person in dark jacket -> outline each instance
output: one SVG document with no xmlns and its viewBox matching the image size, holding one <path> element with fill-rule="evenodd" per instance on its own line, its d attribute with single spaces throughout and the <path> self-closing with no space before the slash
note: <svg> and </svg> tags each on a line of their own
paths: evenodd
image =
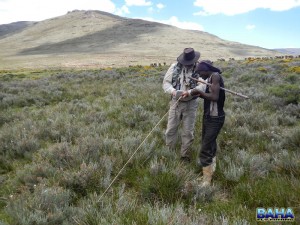
<svg viewBox="0 0 300 225">
<path fill-rule="evenodd" d="M 203 80 L 207 80 L 210 85 L 206 85 L 205 91 L 202 91 L 196 88 L 185 92 L 181 95 L 185 98 L 186 97 L 198 95 L 204 99 L 204 108 L 202 128 L 202 140 L 201 147 L 199 153 L 198 164 L 202 167 L 203 173 L 203 179 L 202 186 L 209 186 L 211 183 L 212 177 L 215 170 L 216 162 L 217 143 L 216 140 L 218 135 L 220 131 L 223 126 L 225 119 L 225 113 L 223 108 L 225 100 L 225 91 L 219 87 L 224 87 L 224 82 L 221 73 L 220 69 L 214 67 L 210 61 L 201 61 L 197 66 L 196 71 L 200 76 Z"/>
</svg>

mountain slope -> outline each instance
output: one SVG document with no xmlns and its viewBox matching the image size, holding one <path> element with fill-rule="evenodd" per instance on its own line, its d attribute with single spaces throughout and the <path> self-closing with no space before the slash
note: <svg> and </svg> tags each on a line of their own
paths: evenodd
<svg viewBox="0 0 300 225">
<path fill-rule="evenodd" d="M 25 21 L 21 21 L 19 22 L 15 22 L 13 23 L 0 25 L 0 38 L 3 38 L 8 35 L 12 35 L 16 33 L 20 32 L 30 26 L 34 24 L 36 22 Z"/>
<path fill-rule="evenodd" d="M 136 19 L 130 19 L 99 11 L 80 11 L 76 10 L 62 16 L 38 22 L 29 26 L 18 32 L 0 39 L 0 47 L 4 50 L 0 54 L 0 63 L 11 66 L 12 65 L 24 67 L 65 66 L 87 66 L 92 65 L 100 66 L 138 64 L 149 64 L 153 62 L 165 62 L 169 63 L 175 60 L 185 47 L 192 47 L 201 52 L 202 58 L 208 58 L 215 60 L 218 58 L 242 58 L 250 56 L 274 56 L 277 52 L 257 47 L 223 40 L 215 36 L 205 32 L 179 29 L 175 27 L 163 24 Z"/>
<path fill-rule="evenodd" d="M 282 53 L 283 54 L 299 55 L 300 53 L 300 48 L 283 48 L 279 49 L 274 49 L 274 50 Z"/>
</svg>

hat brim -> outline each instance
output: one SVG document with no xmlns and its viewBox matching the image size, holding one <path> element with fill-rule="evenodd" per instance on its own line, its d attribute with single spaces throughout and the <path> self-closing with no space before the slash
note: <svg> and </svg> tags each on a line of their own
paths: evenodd
<svg viewBox="0 0 300 225">
<path fill-rule="evenodd" d="M 184 59 L 184 53 L 181 54 L 177 59 L 177 61 L 183 65 L 191 65 L 198 61 L 198 60 L 200 57 L 200 52 L 195 51 L 195 55 L 194 59 L 187 61 Z"/>
</svg>

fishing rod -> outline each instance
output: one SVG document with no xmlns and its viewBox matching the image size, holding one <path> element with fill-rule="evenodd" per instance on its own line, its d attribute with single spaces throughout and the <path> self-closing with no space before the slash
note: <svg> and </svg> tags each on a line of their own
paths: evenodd
<svg viewBox="0 0 300 225">
<path fill-rule="evenodd" d="M 249 99 L 249 97 L 240 93 L 232 91 L 228 89 L 221 87 L 219 88 L 225 91 L 238 96 L 246 99 Z M 188 78 L 196 81 L 207 85 L 210 86 L 211 86 L 211 84 L 206 82 L 203 80 L 199 80 L 195 78 L 191 77 L 188 77 Z"/>
</svg>

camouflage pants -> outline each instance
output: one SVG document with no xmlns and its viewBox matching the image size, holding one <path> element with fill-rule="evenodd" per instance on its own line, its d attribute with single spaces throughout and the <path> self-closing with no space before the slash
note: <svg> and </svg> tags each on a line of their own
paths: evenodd
<svg viewBox="0 0 300 225">
<path fill-rule="evenodd" d="M 181 157 L 190 157 L 190 147 L 194 139 L 194 133 L 195 121 L 197 110 L 199 103 L 199 98 L 184 102 L 179 101 L 177 105 L 173 105 L 176 103 L 176 100 L 170 100 L 170 108 L 168 118 L 168 122 L 166 131 L 165 135 L 166 139 L 166 145 L 171 149 L 175 149 L 176 144 L 178 135 L 178 131 L 180 123 L 182 123 L 181 136 Z"/>
</svg>

